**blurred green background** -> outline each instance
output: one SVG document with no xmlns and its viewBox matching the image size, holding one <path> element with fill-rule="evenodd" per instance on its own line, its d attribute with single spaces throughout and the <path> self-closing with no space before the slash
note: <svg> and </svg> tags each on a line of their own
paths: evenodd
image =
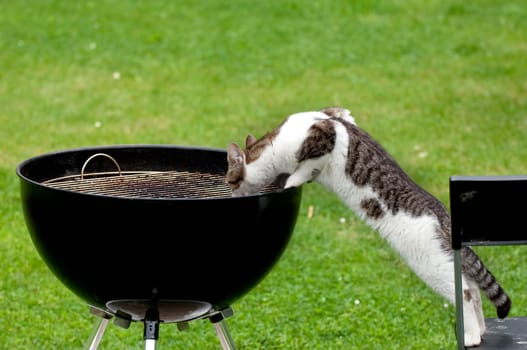
<svg viewBox="0 0 527 350">
<path fill-rule="evenodd" d="M 177 144 L 225 148 L 232 140 L 241 144 L 249 132 L 258 137 L 276 126 L 291 113 L 338 105 L 350 109 L 359 124 L 390 152 L 415 181 L 448 205 L 448 178 L 452 175 L 527 174 L 527 2 L 522 0 L 500 1 L 294 1 L 125 1 L 83 1 L 19 0 L 0 2 L 0 267 L 0 349 L 81 349 L 91 332 L 95 320 L 86 306 L 51 274 L 32 245 L 21 211 L 16 166 L 26 158 L 61 149 L 111 144 Z M 282 259 L 262 283 L 233 305 L 235 316 L 227 320 L 238 349 L 454 349 L 454 309 L 424 285 L 377 234 L 363 224 L 331 194 L 314 184 L 304 186 L 302 205 L 294 236 Z M 514 300 L 511 315 L 527 314 L 525 255 L 520 247 L 477 250 Z M 162 325 L 158 344 L 161 349 L 220 349 L 213 327 L 206 321 L 195 321 L 187 332 L 178 332 L 173 324 Z M 135 323 L 127 330 L 110 325 L 98 349 L 142 349 L 142 325 Z M 487 317 L 496 315 L 489 303 L 485 302 Z M 307 219 L 308 206 L 314 206 L 314 218 Z"/>
</svg>

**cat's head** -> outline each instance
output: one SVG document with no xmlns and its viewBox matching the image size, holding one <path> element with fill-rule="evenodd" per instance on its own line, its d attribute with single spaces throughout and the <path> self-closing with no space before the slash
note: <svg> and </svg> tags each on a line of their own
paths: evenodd
<svg viewBox="0 0 527 350">
<path fill-rule="evenodd" d="M 271 143 L 273 138 L 278 131 L 274 131 L 258 140 L 250 134 L 246 137 L 244 150 L 235 143 L 229 144 L 227 151 L 228 169 L 226 175 L 226 182 L 232 190 L 233 196 L 239 196 L 252 194 L 258 192 L 264 187 L 273 183 L 282 188 L 287 178 L 288 174 L 277 174 L 273 166 L 272 161 L 266 153 L 270 153 Z"/>
</svg>

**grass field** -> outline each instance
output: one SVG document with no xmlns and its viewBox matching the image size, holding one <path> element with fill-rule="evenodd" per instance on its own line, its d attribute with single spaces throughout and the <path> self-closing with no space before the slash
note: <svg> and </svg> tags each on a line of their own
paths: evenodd
<svg viewBox="0 0 527 350">
<path fill-rule="evenodd" d="M 356 121 L 390 152 L 416 182 L 447 204 L 449 175 L 527 174 L 527 2 L 521 0 L 501 1 L 299 1 L 111 1 L 3 1 L 0 3 L 0 272 L 0 349 L 81 349 L 90 334 L 95 320 L 85 303 L 70 292 L 51 274 L 32 245 L 21 210 L 16 166 L 25 159 L 46 152 L 76 147 L 118 144 L 169 144 L 226 147 L 230 141 L 242 143 L 248 132 L 260 136 L 276 126 L 287 114 L 337 105 L 351 109 Z M 394 251 L 335 198 L 316 184 L 304 185 L 301 210 L 292 240 L 280 261 L 263 282 L 232 306 L 236 314 L 227 321 L 238 349 L 454 349 L 454 308 L 426 287 L 407 267 Z M 514 300 L 511 315 L 527 314 L 525 253 L 522 247 L 478 248 L 478 252 Z M 161 325 L 159 349 L 220 349 L 214 330 L 206 321 L 195 321 L 186 333 L 169 324 Z M 135 322 L 128 331 L 110 325 L 99 349 L 142 349 L 142 325 Z M 486 315 L 496 315 L 489 302 L 485 302 Z M 307 219 L 308 206 L 315 206 L 313 219 Z"/>
</svg>

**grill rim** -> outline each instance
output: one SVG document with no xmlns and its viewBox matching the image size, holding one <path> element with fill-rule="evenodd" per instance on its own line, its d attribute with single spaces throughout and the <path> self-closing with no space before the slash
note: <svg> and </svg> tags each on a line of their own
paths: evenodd
<svg viewBox="0 0 527 350">
<path fill-rule="evenodd" d="M 34 166 L 40 162 L 56 156 L 63 156 L 66 154 L 76 154 L 88 152 L 95 153 L 128 150 L 142 148 L 149 149 L 153 148 L 158 149 L 173 150 L 176 148 L 182 151 L 196 151 L 217 152 L 223 154 L 226 162 L 227 156 L 227 151 L 221 148 L 205 146 L 198 146 L 171 144 L 117 144 L 113 145 L 103 145 L 89 146 L 70 148 L 52 151 L 34 156 L 26 159 L 19 163 L 16 168 L 16 173 L 19 177 L 32 184 L 38 187 L 42 187 L 58 193 L 65 193 L 92 197 L 101 198 L 106 198 L 114 200 L 133 201 L 147 201 L 151 202 L 164 201 L 216 201 L 231 200 L 239 198 L 252 197 L 265 197 L 273 195 L 277 193 L 294 191 L 296 188 L 281 189 L 271 190 L 247 195 L 240 197 L 205 197 L 197 198 L 187 197 L 165 198 L 132 197 L 116 196 L 101 194 L 87 193 L 49 186 L 44 182 L 53 180 L 58 177 L 52 177 L 40 180 L 37 180 L 23 173 L 27 166 Z M 76 173 L 66 174 L 67 170 L 65 168 L 62 176 L 73 175 L 81 175 Z M 150 169 L 146 171 L 159 172 L 163 172 L 163 170 Z M 218 175 L 225 176 L 226 168 L 223 173 Z M 130 170 L 136 172 L 140 172 L 140 170 Z"/>
</svg>

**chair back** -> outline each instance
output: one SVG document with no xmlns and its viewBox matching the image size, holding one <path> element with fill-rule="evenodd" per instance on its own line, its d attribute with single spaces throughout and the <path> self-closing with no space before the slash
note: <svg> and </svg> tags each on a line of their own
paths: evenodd
<svg viewBox="0 0 527 350">
<path fill-rule="evenodd" d="M 450 176 L 450 207 L 452 224 L 452 249 L 459 249 L 465 245 L 504 245 L 527 244 L 527 175 L 509 175 L 505 176 Z"/>
</svg>

